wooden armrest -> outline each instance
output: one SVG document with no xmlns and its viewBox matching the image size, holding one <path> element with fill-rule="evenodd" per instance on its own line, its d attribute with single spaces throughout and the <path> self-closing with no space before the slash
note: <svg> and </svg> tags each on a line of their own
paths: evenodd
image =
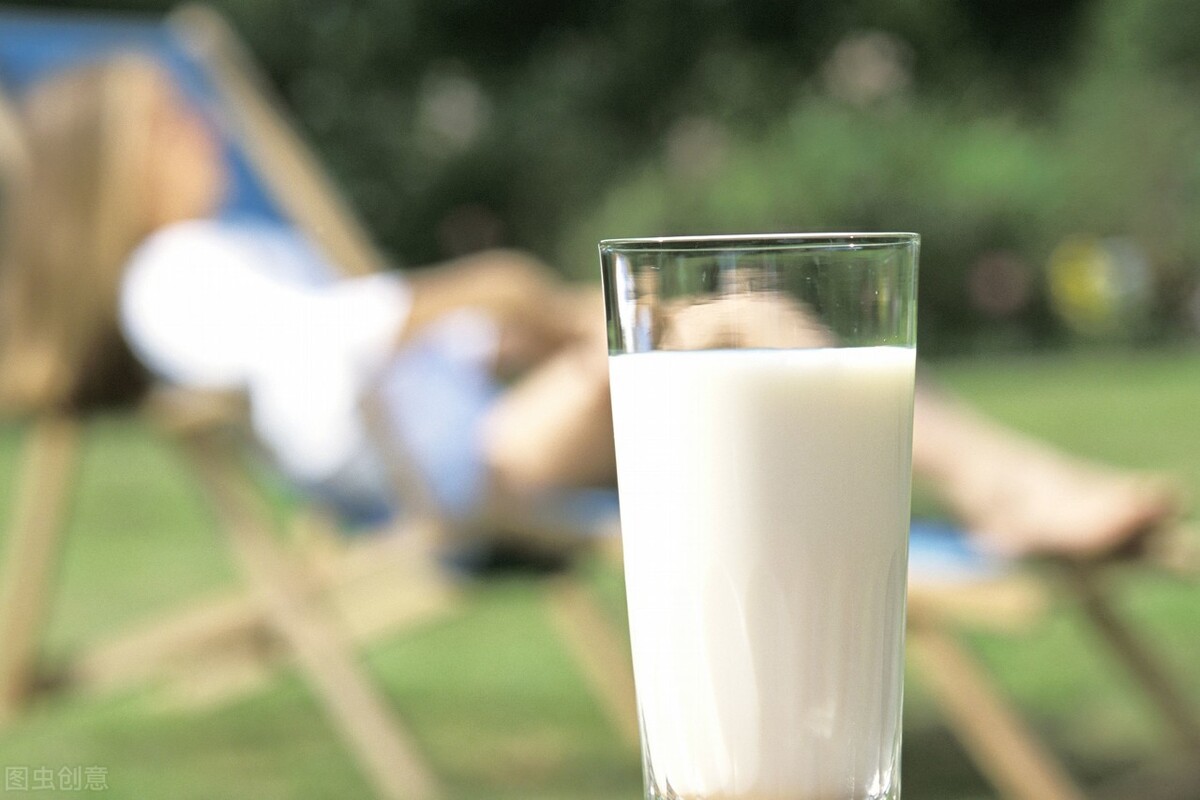
<svg viewBox="0 0 1200 800">
<path fill-rule="evenodd" d="M 1026 628 L 1044 612 L 1048 605 L 1047 591 L 1043 583 L 1034 576 L 1021 574 L 966 582 L 942 582 L 921 580 L 910 582 L 908 590 L 908 615 L 911 623 L 950 622 L 1010 631 Z"/>
<path fill-rule="evenodd" d="M 1195 580 L 1200 577 L 1200 531 L 1195 527 L 1187 525 L 1179 525 L 1152 533 L 1146 540 L 1143 550 L 1143 559 L 1170 574 L 1187 579 Z"/>
<path fill-rule="evenodd" d="M 143 411 L 161 428 L 174 436 L 187 437 L 244 426 L 248 417 L 248 403 L 244 394 L 237 392 L 204 391 L 174 387 L 159 387 L 150 392 L 143 404 Z"/>
</svg>

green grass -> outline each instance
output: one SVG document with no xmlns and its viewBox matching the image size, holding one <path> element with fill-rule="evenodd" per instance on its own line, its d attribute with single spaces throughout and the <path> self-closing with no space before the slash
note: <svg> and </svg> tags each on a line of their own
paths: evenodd
<svg viewBox="0 0 1200 800">
<path fill-rule="evenodd" d="M 395 709 L 409 721 L 432 763 L 458 800 L 546 800 L 564 798 L 611 800 L 640 797 L 639 762 L 611 730 L 553 630 L 535 581 L 508 579 L 481 583 L 456 613 L 371 646 L 362 657 Z M 0 736 L 0 766 L 106 766 L 112 799 L 367 798 L 367 787 L 295 673 L 283 669 L 260 690 L 214 708 L 167 709 L 151 687 L 111 697 L 51 696 Z M 147 616 L 166 612 L 211 589 L 234 584 L 235 573 L 209 517 L 174 452 L 133 420 L 109 417 L 91 425 L 46 659 L 64 664 L 72 653 Z M 1172 470 L 1200 497 L 1200 354 L 1117 354 L 979 360 L 936 365 L 939 379 L 1000 418 L 1084 454 L 1127 466 Z M 1166 737 L 1142 698 L 1104 653 L 1065 595 L 1033 630 L 1018 637 L 971 632 L 973 649 L 1014 696 L 1042 734 L 1090 786 L 1137 769 L 1166 770 L 1172 766 Z M 904 773 L 906 797 L 940 800 L 994 796 L 947 732 L 915 669 L 908 684 Z M 1136 572 L 1118 580 L 1123 609 L 1142 627 L 1200 705 L 1200 589 Z M 0 511 L 8 515 L 22 430 L 0 428 Z M 586 576 L 618 618 L 621 610 L 619 576 L 590 566 Z"/>
<path fill-rule="evenodd" d="M 1133 468 L 1168 471 L 1176 475 L 1192 498 L 1200 495 L 1200 422 L 1195 401 L 1200 397 L 1200 354 L 1185 351 L 1096 353 L 1018 358 L 984 358 L 936 365 L 937 379 L 996 417 L 1079 454 Z M 1170 773 L 1176 759 L 1160 721 L 1125 673 L 1112 661 L 1070 596 L 1060 592 L 1051 611 L 1033 630 L 1019 637 L 973 634 L 974 649 L 1078 776 L 1096 786 L 1134 770 Z M 1200 653 L 1200 588 L 1150 573 L 1130 571 L 1114 581 L 1122 612 L 1143 631 L 1174 675 L 1183 681 L 1193 703 L 1200 707 L 1200 673 L 1194 668 Z M 921 690 L 919 674 L 909 674 L 906 716 L 906 790 L 916 797 L 990 797 L 975 780 L 951 790 L 949 777 L 958 767 L 944 768 L 933 747 L 940 738 L 936 713 Z M 926 494 L 916 500 L 922 511 L 934 509 Z"/>
</svg>

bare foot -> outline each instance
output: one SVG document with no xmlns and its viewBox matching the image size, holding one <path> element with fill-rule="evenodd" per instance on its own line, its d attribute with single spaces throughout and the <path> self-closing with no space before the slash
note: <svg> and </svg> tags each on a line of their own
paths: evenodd
<svg viewBox="0 0 1200 800">
<path fill-rule="evenodd" d="M 1179 490 L 1164 477 L 1124 471 L 1069 457 L 1041 444 L 1015 436 L 976 443 L 971 456 L 976 464 L 963 469 L 943 487 L 943 495 L 978 540 L 988 548 L 1009 554 L 1040 554 L 1095 558 L 1137 547 L 1145 536 L 1177 517 L 1183 505 Z"/>
<path fill-rule="evenodd" d="M 1072 457 L 1052 447 L 986 418 L 959 401 L 918 380 L 914 412 L 913 464 L 915 474 L 928 479 L 971 533 L 989 548 L 1011 554 L 1039 553 L 1088 558 L 1099 557 L 1138 547 L 1147 533 L 1172 525 L 1185 506 L 1181 490 L 1171 481 L 1161 476 L 1122 470 Z"/>
</svg>

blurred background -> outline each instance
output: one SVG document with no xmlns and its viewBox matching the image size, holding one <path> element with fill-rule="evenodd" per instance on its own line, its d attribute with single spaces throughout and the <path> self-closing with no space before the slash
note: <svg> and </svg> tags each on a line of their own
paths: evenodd
<svg viewBox="0 0 1200 800">
<path fill-rule="evenodd" d="M 212 0 L 260 64 L 314 151 L 395 265 L 406 269 L 496 246 L 528 248 L 573 280 L 598 278 L 595 242 L 603 237 L 724 232 L 884 229 L 922 233 L 919 342 L 943 381 L 988 412 L 1079 454 L 1129 467 L 1169 472 L 1195 497 L 1200 486 L 1200 91 L 1200 8 L 1183 0 L 700 0 L 532 0 L 509 4 L 472 0 Z M 448 619 L 373 642 L 363 650 L 370 673 L 406 718 L 454 798 L 633 798 L 641 791 L 638 760 L 598 709 L 540 602 L 542 587 L 516 577 L 475 586 L 472 602 Z M 56 696 L 0 730 L 0 766 L 20 771 L 103 768 L 108 796 L 127 798 L 331 798 L 368 796 L 368 788 L 296 675 L 285 669 L 214 700 L 134 688 L 100 698 Z M 53 666 L 104 635 L 232 584 L 235 573 L 175 453 L 134 417 L 110 413 L 91 425 L 45 659 Z M 1180 753 L 1124 670 L 1103 659 L 1075 599 L 1053 594 L 1049 611 L 1019 634 L 971 629 L 968 641 L 1094 797 L 1196 797 L 1193 785 L 1176 778 Z M 1116 578 L 1127 613 L 1184 683 L 1187 703 L 1200 699 L 1200 590 L 1155 572 Z M 997 796 L 943 722 L 916 672 L 907 691 L 905 795 L 930 800 Z M 23 428 L 8 422 L 0 430 L 0 511 L 12 515 Z M 172 2 L 59 0 L 33 10 L 161 15 Z M 624 614 L 619 574 L 599 563 L 581 572 L 618 623 Z M 931 498 L 917 497 L 920 513 L 939 513 Z"/>
<path fill-rule="evenodd" d="M 924 239 L 920 338 L 925 355 L 1022 349 L 1086 340 L 1164 342 L 1192 336 L 1200 325 L 1200 208 L 1200 110 L 1194 101 L 1200 73 L 1200 17 L 1182 0 L 828 2 L 776 0 L 590 3 L 572 0 L 501 5 L 486 2 L 219 0 L 210 5 L 224 12 L 269 75 L 321 159 L 397 264 L 414 266 L 498 244 L 528 248 L 573 277 L 595 279 L 594 241 L 603 236 L 706 232 L 885 228 L 920 231 Z M 52 7 L 163 12 L 172 4 L 155 0 L 120 3 L 62 1 Z"/>
</svg>

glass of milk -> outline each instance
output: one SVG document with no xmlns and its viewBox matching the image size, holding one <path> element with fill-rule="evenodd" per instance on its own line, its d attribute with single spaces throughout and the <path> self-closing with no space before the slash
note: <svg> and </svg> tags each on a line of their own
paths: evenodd
<svg viewBox="0 0 1200 800">
<path fill-rule="evenodd" d="M 838 233 L 608 240 L 600 244 L 608 320 L 611 382 L 630 628 L 642 737 L 647 799 L 654 800 L 869 800 L 899 798 L 902 682 L 915 352 L 915 296 L 919 236 L 908 233 Z"/>
</svg>

